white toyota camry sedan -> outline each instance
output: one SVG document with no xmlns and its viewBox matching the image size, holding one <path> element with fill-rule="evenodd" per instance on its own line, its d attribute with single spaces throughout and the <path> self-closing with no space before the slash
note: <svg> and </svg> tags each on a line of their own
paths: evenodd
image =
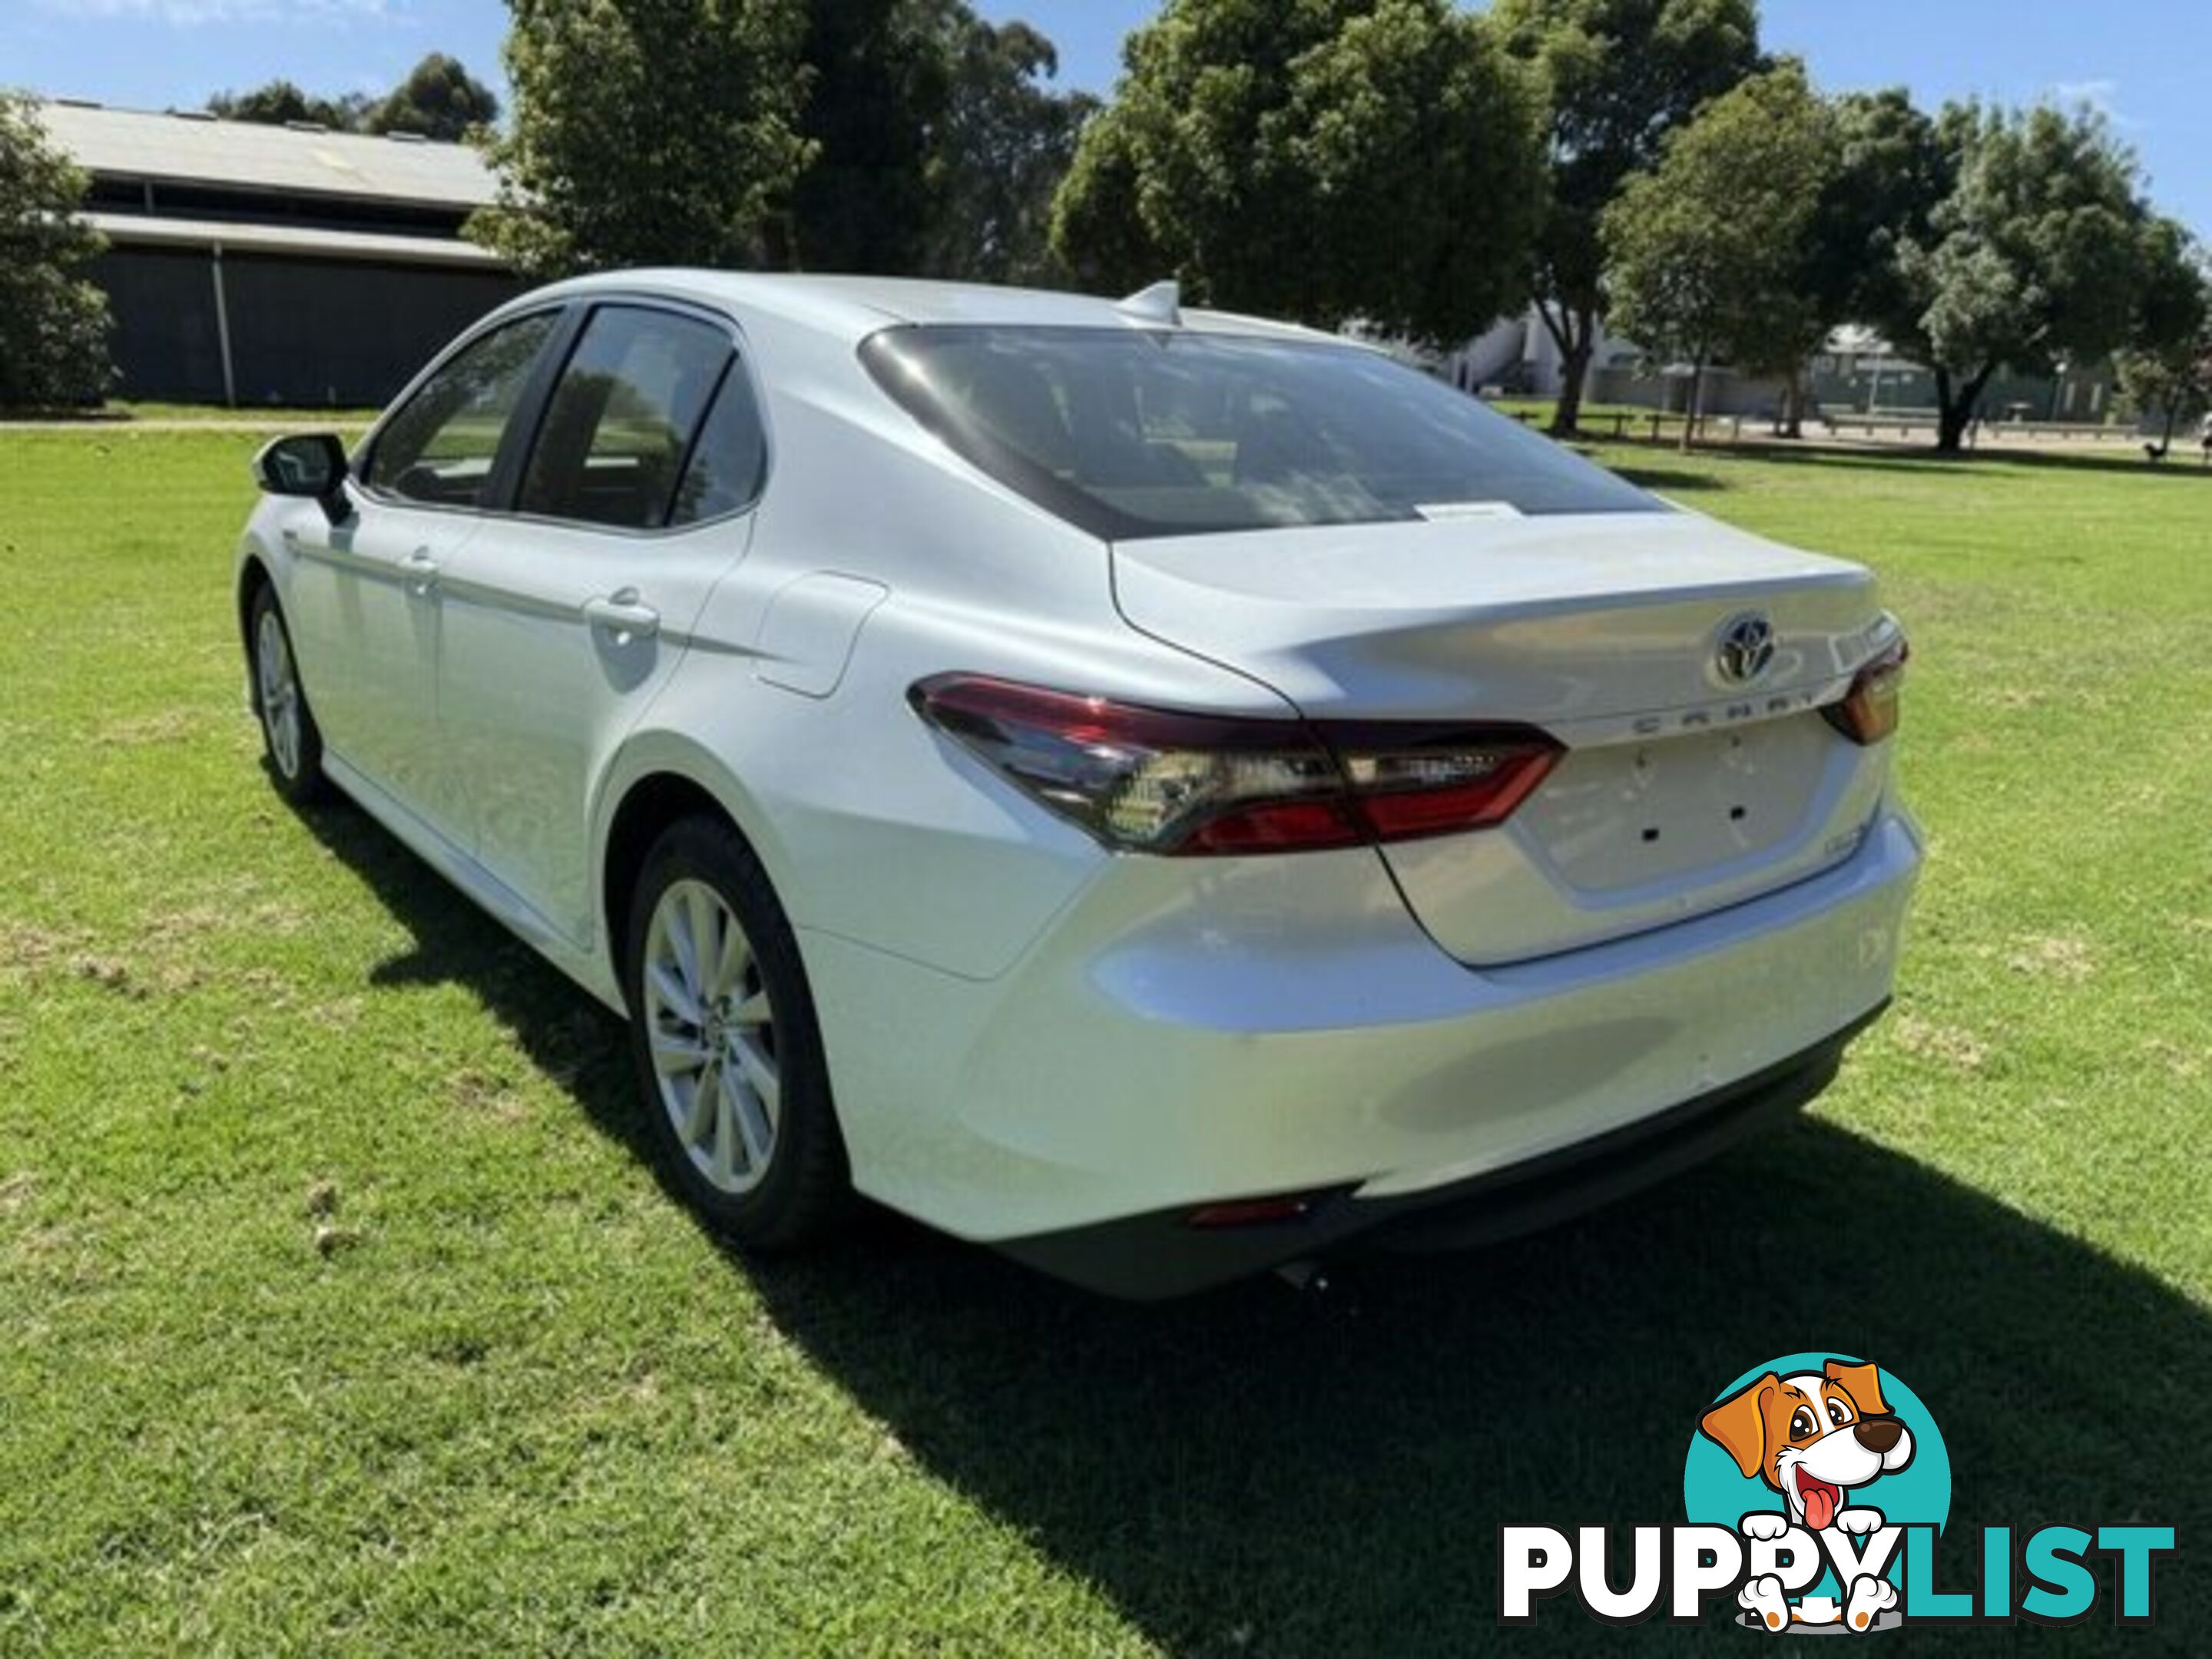
<svg viewBox="0 0 2212 1659">
<path fill-rule="evenodd" d="M 1361 343 L 1180 305 L 1167 284 L 1124 301 L 929 283 L 660 270 L 596 276 L 535 291 L 488 317 L 428 367 L 349 454 L 327 434 L 273 442 L 237 564 L 237 607 L 271 776 L 294 799 L 331 783 L 629 1024 L 644 1106 L 676 1185 L 740 1244 L 789 1248 L 831 1227 L 858 1194 L 1081 1283 L 1162 1295 L 1357 1249 L 1474 1243 L 1574 1212 L 1683 1165 L 1816 1094 L 1889 995 L 1920 843 L 1890 779 L 1906 644 L 1863 568 L 1781 547 L 1673 507 Z"/>
</svg>

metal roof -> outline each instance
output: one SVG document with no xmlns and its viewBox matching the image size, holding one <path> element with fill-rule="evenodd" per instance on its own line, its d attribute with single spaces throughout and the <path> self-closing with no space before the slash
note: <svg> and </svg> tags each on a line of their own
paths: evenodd
<svg viewBox="0 0 2212 1659">
<path fill-rule="evenodd" d="M 404 264 L 435 264 L 499 270 L 506 268 L 502 260 L 483 246 L 454 239 L 364 233 L 310 228 L 182 219 L 94 211 L 80 216 L 116 245 L 126 246 L 163 246 L 303 256 Z"/>
<path fill-rule="evenodd" d="M 490 203 L 495 196 L 495 179 L 477 153 L 465 145 L 221 120 L 198 115 L 114 109 L 50 100 L 40 105 L 37 114 L 53 139 L 80 166 L 97 174 L 436 205 L 464 210 Z"/>
</svg>

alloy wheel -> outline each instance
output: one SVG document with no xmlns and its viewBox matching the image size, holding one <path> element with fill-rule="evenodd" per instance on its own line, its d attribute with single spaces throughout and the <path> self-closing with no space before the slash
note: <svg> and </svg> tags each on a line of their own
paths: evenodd
<svg viewBox="0 0 2212 1659">
<path fill-rule="evenodd" d="M 752 946 L 731 906 L 706 882 L 686 878 L 672 883 L 655 904 L 647 934 L 642 964 L 642 1008 L 659 1099 L 691 1164 L 716 1190 L 733 1196 L 750 1191 L 766 1176 L 775 1151 L 781 1103 L 774 1013 Z"/>
<path fill-rule="evenodd" d="M 296 780 L 300 774 L 301 750 L 301 705 L 296 674 L 281 621 L 273 609 L 263 611 L 257 630 L 255 660 L 258 699 L 270 757 L 280 774 L 287 780 Z"/>
</svg>

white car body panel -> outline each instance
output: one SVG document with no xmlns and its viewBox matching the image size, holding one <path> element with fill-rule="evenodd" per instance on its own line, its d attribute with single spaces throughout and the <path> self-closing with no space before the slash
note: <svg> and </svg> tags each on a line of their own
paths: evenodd
<svg viewBox="0 0 2212 1659">
<path fill-rule="evenodd" d="M 1877 1008 L 1887 994 L 1920 848 L 1910 820 L 1891 813 L 1854 857 L 1809 882 L 1674 927 L 1522 965 L 1472 972 L 1450 960 L 1413 924 L 1370 854 L 1315 854 L 1328 872 L 1243 860 L 1198 888 L 1139 860 L 1120 860 L 1013 972 L 977 985 L 842 939 L 808 938 L 809 969 L 833 1019 L 831 1059 L 848 1133 L 879 1152 L 854 1177 L 875 1197 L 964 1237 L 990 1242 L 1219 1198 L 1352 1183 L 1369 1199 L 1417 1192 L 1566 1146 L 1754 1073 Z"/>
<path fill-rule="evenodd" d="M 708 593 L 744 555 L 750 528 L 750 515 L 684 532 L 622 538 L 610 552 L 610 532 L 526 519 L 492 520 L 446 563 L 439 581 L 446 623 L 440 685 L 440 741 L 459 774 L 470 781 L 469 846 L 477 862 L 580 945 L 597 933 L 590 813 L 598 778 L 684 657 Z M 657 617 L 650 631 L 592 620 L 585 607 L 598 599 L 617 599 Z"/>
<path fill-rule="evenodd" d="M 1098 300 L 924 283 L 653 271 L 579 280 L 517 302 L 662 298 L 724 319 L 744 344 L 771 457 L 757 507 L 690 530 L 641 535 L 486 513 L 395 508 L 349 485 L 360 517 L 332 532 L 313 501 L 264 497 L 240 551 L 278 590 L 335 780 L 445 875 L 611 1007 L 622 1007 L 606 864 L 615 818 L 640 784 L 676 776 L 711 795 L 757 851 L 796 931 L 817 1004 L 855 1186 L 963 1238 L 1000 1242 L 1243 1194 L 1343 1185 L 1365 1199 L 1415 1194 L 1607 1133 L 1806 1051 L 1887 998 L 1920 848 L 1888 784 L 1889 744 L 1848 744 L 1820 714 L 1897 635 L 1863 568 L 1776 546 L 1684 511 L 1556 519 L 1441 514 L 1436 521 L 1103 542 L 971 465 L 884 394 L 855 357 L 870 333 L 908 321 L 1140 325 Z M 1187 859 L 1112 853 L 915 716 L 908 689 L 955 670 L 1143 704 L 1265 718 L 1477 719 L 1540 724 L 1568 753 L 1502 828 L 1344 851 Z M 1715 625 L 1754 605 L 1775 618 L 1778 653 L 1755 695 L 1730 691 L 1709 669 Z M 586 602 L 625 593 L 659 619 L 645 638 L 592 623 Z M 1188 312 L 1188 328 L 1312 339 L 1280 325 Z M 400 568 L 419 549 L 438 567 L 427 590 Z"/>
</svg>

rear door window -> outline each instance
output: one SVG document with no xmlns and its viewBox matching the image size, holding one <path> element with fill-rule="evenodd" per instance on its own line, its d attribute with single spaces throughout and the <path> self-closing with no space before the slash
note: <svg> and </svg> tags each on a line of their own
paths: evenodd
<svg viewBox="0 0 2212 1659">
<path fill-rule="evenodd" d="M 657 529 L 671 523 L 692 447 L 712 398 L 732 365 L 733 346 L 727 332 L 703 320 L 638 306 L 607 305 L 594 310 L 552 392 L 525 469 L 515 507 L 525 514 L 629 529 Z"/>
<path fill-rule="evenodd" d="M 364 482 L 372 489 L 422 504 L 474 508 L 484 506 L 501 443 L 535 364 L 558 326 L 560 313 L 550 310 L 522 318 L 485 334 L 435 371 L 386 424 L 374 442 Z"/>
<path fill-rule="evenodd" d="M 750 506 L 760 491 L 767 463 L 764 435 L 750 381 L 741 362 L 732 360 L 696 438 L 667 521 L 677 526 L 716 519 Z"/>
</svg>

